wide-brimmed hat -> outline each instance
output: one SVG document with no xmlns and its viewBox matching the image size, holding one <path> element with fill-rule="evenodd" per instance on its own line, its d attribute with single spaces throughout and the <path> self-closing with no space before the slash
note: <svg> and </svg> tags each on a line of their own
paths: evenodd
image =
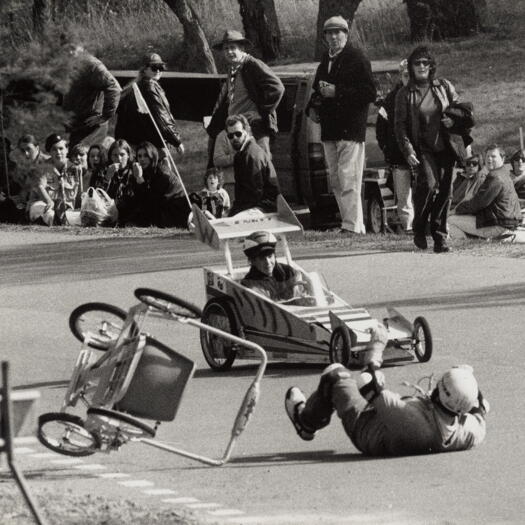
<svg viewBox="0 0 525 525">
<path fill-rule="evenodd" d="M 156 53 L 149 53 L 143 56 L 143 65 L 146 67 L 155 65 L 158 66 L 162 67 L 162 71 L 166 69 L 166 64 L 162 59 L 160 55 Z"/>
<path fill-rule="evenodd" d="M 221 50 L 225 44 L 232 43 L 244 45 L 251 45 L 250 40 L 246 39 L 239 31 L 235 30 L 227 30 L 224 34 L 221 41 L 213 45 L 213 49 Z"/>
</svg>

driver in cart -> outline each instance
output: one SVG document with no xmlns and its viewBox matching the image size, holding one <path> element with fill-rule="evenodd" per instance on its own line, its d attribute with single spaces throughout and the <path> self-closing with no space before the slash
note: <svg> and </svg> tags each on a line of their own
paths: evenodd
<svg viewBox="0 0 525 525">
<path fill-rule="evenodd" d="M 246 237 L 243 244 L 243 250 L 250 263 L 250 270 L 241 281 L 242 285 L 278 303 L 305 306 L 311 305 L 312 298 L 309 296 L 302 278 L 301 272 L 286 264 L 277 262 L 275 254 L 277 240 L 273 232 L 257 231 Z"/>
<path fill-rule="evenodd" d="M 335 363 L 328 366 L 322 374 L 318 388 L 307 400 L 300 388 L 292 387 L 286 392 L 285 409 L 299 436 L 304 440 L 313 440 L 317 431 L 328 425 L 335 410 L 341 420 L 345 431 L 357 449 L 368 456 L 393 456 L 443 452 L 469 449 L 483 442 L 486 432 L 485 418 L 489 410 L 489 405 L 480 392 L 471 366 L 463 365 L 451 368 L 439 379 L 436 386 L 427 393 L 419 386 L 414 386 L 421 395 L 403 397 L 385 388 L 384 374 L 378 369 L 382 362 L 382 353 L 387 340 L 387 331 L 381 324 L 373 332 L 365 359 L 368 368 L 355 377 L 341 364 Z"/>
</svg>

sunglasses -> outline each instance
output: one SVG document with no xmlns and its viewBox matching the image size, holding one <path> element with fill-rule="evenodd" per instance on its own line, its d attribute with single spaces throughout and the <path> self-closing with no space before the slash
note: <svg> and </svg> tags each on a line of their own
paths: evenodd
<svg viewBox="0 0 525 525">
<path fill-rule="evenodd" d="M 417 60 L 416 60 L 412 63 L 416 66 L 422 66 L 426 67 L 430 66 L 430 60 L 426 59 L 419 59 Z"/>
<path fill-rule="evenodd" d="M 235 131 L 237 132 L 228 133 L 227 135 L 228 139 L 232 139 L 235 137 L 239 138 L 242 137 L 243 133 L 242 131 Z"/>
<path fill-rule="evenodd" d="M 164 71 L 164 66 L 160 65 L 149 65 L 150 69 L 154 72 Z"/>
<path fill-rule="evenodd" d="M 477 166 L 475 167 L 479 166 L 479 162 L 477 161 L 467 161 L 466 164 L 467 167 L 472 167 Z"/>
</svg>

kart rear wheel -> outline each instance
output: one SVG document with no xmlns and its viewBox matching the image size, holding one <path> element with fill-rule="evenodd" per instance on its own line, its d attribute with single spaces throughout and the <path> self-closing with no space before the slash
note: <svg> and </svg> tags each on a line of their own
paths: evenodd
<svg viewBox="0 0 525 525">
<path fill-rule="evenodd" d="M 155 437 L 155 429 L 144 423 L 140 420 L 127 414 L 113 410 L 101 408 L 93 407 L 87 410 L 87 416 L 95 416 L 102 427 L 102 434 L 105 430 L 113 433 L 117 431 L 124 435 L 127 439 L 136 439 L 144 437 Z"/>
<path fill-rule="evenodd" d="M 351 338 L 349 330 L 346 326 L 337 326 L 332 333 L 329 348 L 329 358 L 331 363 L 339 363 L 346 367 L 350 367 L 351 351 Z"/>
<path fill-rule="evenodd" d="M 45 413 L 39 416 L 38 421 L 38 425 L 37 438 L 44 446 L 54 451 L 61 454 L 78 457 L 91 455 L 100 448 L 100 440 L 97 436 L 85 428 L 83 420 L 77 416 L 63 412 L 56 413 Z"/>
<path fill-rule="evenodd" d="M 87 334 L 89 338 L 88 346 L 100 350 L 107 350 L 112 343 L 117 339 L 123 328 L 125 320 L 127 316 L 127 312 L 120 308 L 107 303 L 97 302 L 92 302 L 81 305 L 74 309 L 71 314 L 69 320 L 69 326 L 74 336 L 83 343 Z M 138 329 L 134 321 L 131 326 L 131 331 L 134 332 Z"/>
<path fill-rule="evenodd" d="M 430 360 L 433 350 L 433 344 L 431 330 L 428 321 L 423 317 L 419 316 L 414 320 L 413 327 L 414 325 L 413 334 L 413 348 L 416 358 L 421 362 L 426 362 Z"/>
<path fill-rule="evenodd" d="M 211 368 L 218 371 L 225 371 L 230 369 L 236 357 L 236 351 L 233 347 L 232 342 L 205 330 L 201 329 L 200 334 L 201 347 L 206 361 Z M 211 300 L 205 306 L 202 315 L 202 323 L 206 324 L 230 334 L 237 336 L 238 332 L 237 323 L 233 309 L 229 303 L 225 301 Z"/>
<path fill-rule="evenodd" d="M 200 308 L 191 303 L 170 294 L 161 291 L 148 288 L 137 288 L 134 293 L 136 298 L 145 304 L 164 313 L 169 313 L 188 318 L 201 318 L 202 312 Z"/>
</svg>

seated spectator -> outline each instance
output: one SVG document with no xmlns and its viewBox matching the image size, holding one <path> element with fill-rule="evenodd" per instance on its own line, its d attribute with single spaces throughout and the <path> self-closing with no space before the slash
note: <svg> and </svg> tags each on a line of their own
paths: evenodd
<svg viewBox="0 0 525 525">
<path fill-rule="evenodd" d="M 87 171 L 88 173 L 88 169 L 87 158 L 88 148 L 82 144 L 77 144 L 69 151 L 69 157 L 72 163 L 77 166 L 81 169 L 81 175 L 79 181 L 79 187 L 75 204 L 75 208 L 80 208 L 81 200 L 81 195 L 89 188 L 88 183 L 89 181 Z"/>
<path fill-rule="evenodd" d="M 465 238 L 469 235 L 484 238 L 490 238 L 502 235 L 516 228 L 522 221 L 521 211 L 519 201 L 507 168 L 504 163 L 505 159 L 505 153 L 499 145 L 491 145 L 485 151 L 485 162 L 488 172 L 485 180 L 475 195 L 459 203 L 449 221 L 451 238 Z"/>
<path fill-rule="evenodd" d="M 243 250 L 250 263 L 250 269 L 246 276 L 242 279 L 241 284 L 274 301 L 284 303 L 302 305 L 301 299 L 307 295 L 301 279 L 301 272 L 288 265 L 276 261 L 275 250 L 277 239 L 271 232 L 259 231 L 251 234 L 244 239 Z"/>
<path fill-rule="evenodd" d="M 109 150 L 109 160 L 111 163 L 108 168 L 107 174 L 110 181 L 107 191 L 110 197 L 114 199 L 118 212 L 117 226 L 136 225 L 144 225 L 144 213 L 145 197 L 147 189 L 139 164 L 133 162 L 133 151 L 129 144 L 123 139 L 119 139 L 112 144 Z"/>
<path fill-rule="evenodd" d="M 482 165 L 482 155 L 471 155 L 465 162 L 465 169 L 458 172 L 453 183 L 451 205 L 451 213 L 460 202 L 467 200 L 476 195 L 486 176 L 486 171 Z"/>
<path fill-rule="evenodd" d="M 20 185 L 16 178 L 16 164 L 11 159 L 11 144 L 8 138 L 4 138 L 0 143 L 0 222 L 11 222 L 18 223 L 23 222 L 24 216 L 24 204 L 20 205 L 20 201 L 19 197 L 24 188 Z"/>
<path fill-rule="evenodd" d="M 145 198 L 144 219 L 147 224 L 152 224 L 158 227 L 173 227 L 186 228 L 187 221 L 190 209 L 179 178 L 170 168 L 167 157 L 159 161 L 159 153 L 156 147 L 149 142 L 142 142 L 137 149 L 137 160 L 147 187 L 147 194 Z"/>
<path fill-rule="evenodd" d="M 207 211 L 215 218 L 219 218 L 227 216 L 230 208 L 230 201 L 228 193 L 223 189 L 222 184 L 223 176 L 222 172 L 216 168 L 209 168 L 206 173 L 204 179 L 204 187 L 199 193 L 195 193 L 189 196 L 203 211 Z"/>
<path fill-rule="evenodd" d="M 87 177 L 88 182 L 85 191 L 86 191 L 88 187 L 100 188 L 107 190 L 109 183 L 109 179 L 107 176 L 107 151 L 105 147 L 99 144 L 94 144 L 89 148 L 87 156 L 87 162 L 88 166 Z"/>
<path fill-rule="evenodd" d="M 50 160 L 42 168 L 33 188 L 33 197 L 29 205 L 29 217 L 31 222 L 39 222 L 48 225 L 68 225 L 66 211 L 74 209 L 76 197 L 78 192 L 81 169 L 68 160 L 68 144 L 59 134 L 52 134 L 46 138 L 45 149 L 51 156 Z"/>
<path fill-rule="evenodd" d="M 511 173 L 511 177 L 513 181 L 515 189 L 518 194 L 519 198 L 525 199 L 525 150 L 519 149 L 513 155 L 510 160 L 511 166 L 512 168 Z"/>
<path fill-rule="evenodd" d="M 222 130 L 217 136 L 215 140 L 213 159 L 213 164 L 222 171 L 224 181 L 221 187 L 227 191 L 231 201 L 233 201 L 235 193 L 234 192 L 235 185 L 234 170 L 233 166 L 235 150 L 233 148 L 227 136 L 226 130 Z"/>
</svg>

